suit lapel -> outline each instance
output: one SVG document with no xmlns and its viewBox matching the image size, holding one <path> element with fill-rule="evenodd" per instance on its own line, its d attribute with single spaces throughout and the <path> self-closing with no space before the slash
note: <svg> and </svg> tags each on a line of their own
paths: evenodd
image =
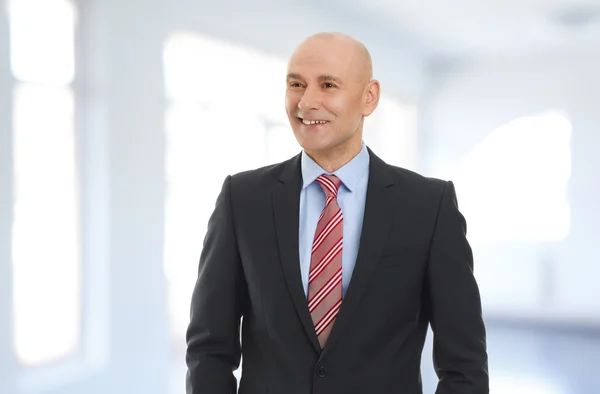
<svg viewBox="0 0 600 394">
<path fill-rule="evenodd" d="M 339 338 L 350 320 L 355 309 L 359 302 L 364 291 L 369 283 L 369 279 L 378 261 L 392 223 L 396 195 L 394 186 L 394 181 L 388 166 L 369 149 L 370 158 L 369 175 L 362 232 L 360 239 L 360 244 L 355 266 L 350 283 L 323 352 L 323 356 L 332 347 Z"/>
<path fill-rule="evenodd" d="M 299 256 L 299 208 L 302 179 L 300 167 L 301 154 L 287 162 L 287 164 L 280 177 L 280 183 L 273 192 L 273 203 L 275 223 L 281 264 L 286 282 L 300 319 L 315 349 L 320 352 L 320 347 L 309 311 L 308 304 L 303 288 L 301 276 Z"/>
</svg>

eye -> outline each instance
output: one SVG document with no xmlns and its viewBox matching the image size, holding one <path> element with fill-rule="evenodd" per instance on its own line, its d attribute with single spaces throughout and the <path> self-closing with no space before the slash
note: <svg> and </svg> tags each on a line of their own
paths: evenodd
<svg viewBox="0 0 600 394">
<path fill-rule="evenodd" d="M 334 88 L 337 86 L 331 83 L 327 82 L 323 84 L 323 87 L 328 88 Z"/>
<path fill-rule="evenodd" d="M 302 85 L 298 82 L 291 82 L 287 85 L 289 85 L 289 87 L 294 88 L 300 88 Z"/>
</svg>

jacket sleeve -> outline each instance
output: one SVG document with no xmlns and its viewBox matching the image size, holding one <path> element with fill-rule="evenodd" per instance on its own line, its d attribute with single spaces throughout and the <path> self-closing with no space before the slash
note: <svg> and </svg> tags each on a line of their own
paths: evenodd
<svg viewBox="0 0 600 394">
<path fill-rule="evenodd" d="M 192 295 L 190 321 L 186 335 L 187 346 L 186 359 L 187 366 L 186 385 L 186 394 L 234 394 L 237 390 L 237 382 L 233 373 L 239 366 L 241 357 L 240 324 L 246 298 L 245 284 L 240 257 L 237 246 L 231 200 L 231 176 L 227 176 L 223 184 L 222 189 L 217 199 L 215 208 L 209 220 L 208 227 L 200 257 L 198 275 Z"/>
<path fill-rule="evenodd" d="M 433 356 L 434 368 L 439 379 L 436 394 L 489 394 L 488 360 L 486 346 L 486 333 L 482 316 L 482 309 L 479 289 L 473 273 L 473 256 L 471 248 L 466 238 L 466 221 L 458 209 L 457 199 L 453 182 L 446 182 L 441 199 L 435 228 L 430 247 L 427 276 L 429 293 L 430 321 L 433 334 Z"/>
</svg>

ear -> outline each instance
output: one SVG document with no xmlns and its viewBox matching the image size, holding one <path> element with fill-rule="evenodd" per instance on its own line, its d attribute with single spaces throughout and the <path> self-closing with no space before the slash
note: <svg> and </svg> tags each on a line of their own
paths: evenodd
<svg viewBox="0 0 600 394">
<path fill-rule="evenodd" d="M 363 116 L 369 116 L 376 108 L 378 104 L 380 96 L 380 85 L 379 81 L 375 80 L 371 80 L 367 85 L 364 92 L 363 97 Z"/>
</svg>

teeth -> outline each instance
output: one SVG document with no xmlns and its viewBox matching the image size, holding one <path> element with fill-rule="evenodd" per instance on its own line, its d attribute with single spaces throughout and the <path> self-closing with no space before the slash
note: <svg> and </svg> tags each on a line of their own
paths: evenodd
<svg viewBox="0 0 600 394">
<path fill-rule="evenodd" d="M 322 121 L 318 120 L 316 121 L 302 120 L 304 124 L 308 125 L 319 124 L 323 124 L 327 122 L 328 121 Z"/>
</svg>

